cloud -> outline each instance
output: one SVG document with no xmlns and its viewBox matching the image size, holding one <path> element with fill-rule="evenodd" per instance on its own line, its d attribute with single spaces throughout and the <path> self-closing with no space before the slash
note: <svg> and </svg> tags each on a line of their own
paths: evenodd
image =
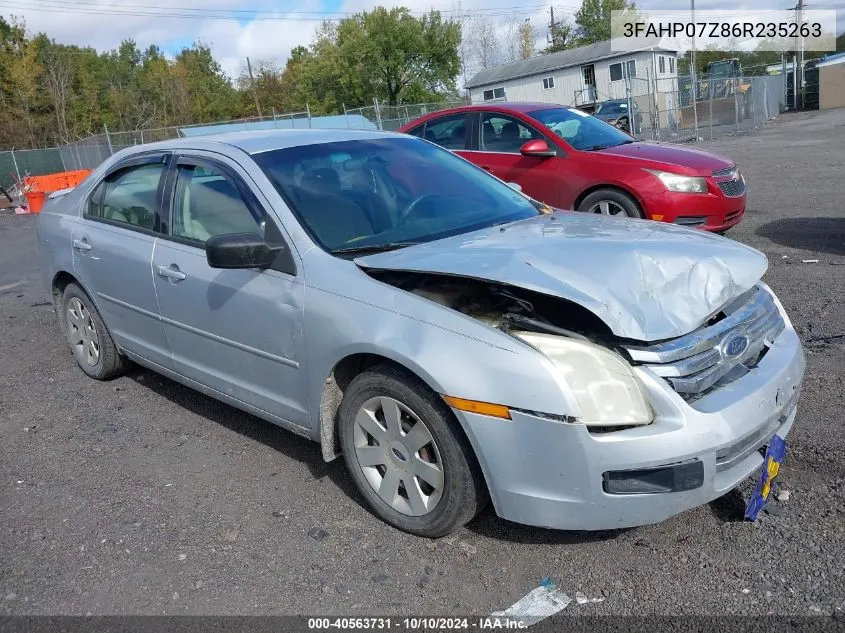
<svg viewBox="0 0 845 633">
<path fill-rule="evenodd" d="M 176 0 L 176 8 L 164 9 L 150 8 L 169 6 L 162 0 L 91 0 L 77 4 L 72 0 L 10 0 L 2 13 L 19 15 L 24 18 L 31 32 L 42 32 L 62 43 L 92 46 L 101 51 L 115 49 L 123 39 L 134 38 L 141 48 L 154 43 L 170 54 L 199 39 L 210 46 L 227 74 L 233 78 L 239 76 L 248 56 L 255 62 L 261 59 L 273 59 L 283 64 L 294 46 L 310 44 L 317 22 L 300 12 L 353 12 L 371 9 L 378 4 L 393 6 L 393 2 L 375 2 L 371 0 L 292 0 L 283 11 L 275 0 Z M 433 7 L 445 11 L 461 10 L 471 13 L 481 11 L 497 23 L 497 33 L 503 37 L 503 23 L 509 15 L 530 19 L 538 34 L 538 45 L 543 45 L 549 19 L 547 6 L 539 1 L 527 3 L 515 11 L 513 0 L 433 0 L 397 0 L 394 4 L 406 6 L 415 12 L 422 13 Z M 759 8 L 758 0 L 697 0 L 697 10 Z M 646 10 L 667 10 L 680 8 L 678 0 L 641 0 L 637 5 Z M 572 19 L 580 0 L 565 0 L 555 4 L 556 17 Z M 175 13 L 205 12 L 214 9 L 226 19 L 162 17 L 168 11 Z M 824 7 L 838 9 L 839 30 L 845 30 L 845 0 L 829 0 Z M 768 7 L 786 9 L 794 6 L 793 0 L 770 0 Z M 286 19 L 255 19 L 257 10 L 263 18 L 282 17 Z M 149 15 L 125 15 L 126 11 Z M 43 9 L 32 8 L 43 4 Z"/>
</svg>

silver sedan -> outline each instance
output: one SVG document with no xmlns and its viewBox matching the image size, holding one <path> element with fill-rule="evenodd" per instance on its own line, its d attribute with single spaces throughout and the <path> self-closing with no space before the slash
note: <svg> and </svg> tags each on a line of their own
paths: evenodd
<svg viewBox="0 0 845 633">
<path fill-rule="evenodd" d="M 320 443 L 326 461 L 342 455 L 357 486 L 376 515 L 400 529 L 430 537 L 445 535 L 473 518 L 489 499 L 500 517 L 528 524 L 566 529 L 605 529 L 654 523 L 723 495 L 760 469 L 765 448 L 789 432 L 805 364 L 799 340 L 778 300 L 760 280 L 767 267 L 765 256 L 734 241 L 664 224 L 553 211 L 458 157 L 419 138 L 374 132 L 306 130 L 233 134 L 172 141 L 130 148 L 113 155 L 78 188 L 53 194 L 37 221 L 38 241 L 45 285 L 77 364 L 98 381 L 119 376 L 132 361 Z"/>
</svg>

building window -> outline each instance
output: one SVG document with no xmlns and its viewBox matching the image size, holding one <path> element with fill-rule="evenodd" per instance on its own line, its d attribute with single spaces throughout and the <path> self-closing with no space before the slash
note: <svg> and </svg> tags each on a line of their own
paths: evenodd
<svg viewBox="0 0 845 633">
<path fill-rule="evenodd" d="M 637 74 L 636 71 L 636 63 L 633 59 L 626 62 L 621 62 L 610 64 L 609 68 L 611 81 L 617 81 L 627 77 L 628 78 L 635 78 Z"/>
<path fill-rule="evenodd" d="M 670 74 L 674 74 L 675 72 L 675 58 L 673 57 L 669 57 L 669 70 Z"/>
<path fill-rule="evenodd" d="M 503 87 L 500 87 L 489 90 L 485 90 L 483 93 L 483 100 L 488 101 L 496 99 L 505 99 L 505 91 Z"/>
<path fill-rule="evenodd" d="M 554 78 L 554 77 L 543 78 L 543 86 L 544 90 L 552 89 L 555 87 Z"/>
<path fill-rule="evenodd" d="M 663 55 L 659 56 L 658 55 L 659 73 L 661 74 L 665 74 L 666 70 L 666 59 Z"/>
</svg>

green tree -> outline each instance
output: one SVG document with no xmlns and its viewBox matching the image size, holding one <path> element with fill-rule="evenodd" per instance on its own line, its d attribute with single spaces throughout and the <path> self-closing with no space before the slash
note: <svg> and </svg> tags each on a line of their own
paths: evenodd
<svg viewBox="0 0 845 633">
<path fill-rule="evenodd" d="M 562 51 L 576 46 L 577 37 L 577 27 L 567 17 L 554 22 L 550 27 L 549 33 L 551 42 L 549 46 L 542 50 L 543 53 L 550 53 Z"/>
<path fill-rule="evenodd" d="M 582 0 L 582 4 L 575 16 L 575 22 L 578 28 L 579 45 L 590 44 L 611 39 L 612 11 L 628 11 L 632 17 L 640 17 L 635 3 L 628 0 Z"/>
</svg>

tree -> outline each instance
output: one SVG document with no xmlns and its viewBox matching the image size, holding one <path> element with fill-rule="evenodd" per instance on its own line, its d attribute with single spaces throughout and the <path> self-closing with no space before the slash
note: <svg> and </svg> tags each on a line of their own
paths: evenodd
<svg viewBox="0 0 845 633">
<path fill-rule="evenodd" d="M 583 45 L 590 44 L 611 39 L 612 11 L 619 11 L 630 12 L 633 18 L 638 18 L 639 14 L 635 3 L 628 0 L 582 0 L 582 4 L 575 16 L 575 21 L 578 27 L 578 35 L 579 43 Z"/>
<path fill-rule="evenodd" d="M 549 31 L 550 45 L 541 52 L 545 53 L 550 53 L 557 52 L 571 48 L 576 45 L 576 25 L 565 16 L 563 19 L 555 21 L 550 27 Z"/>
<path fill-rule="evenodd" d="M 521 23 L 518 30 L 519 42 L 519 59 L 527 59 L 535 55 L 536 47 L 536 33 L 534 28 L 529 19 L 527 19 Z"/>
</svg>

